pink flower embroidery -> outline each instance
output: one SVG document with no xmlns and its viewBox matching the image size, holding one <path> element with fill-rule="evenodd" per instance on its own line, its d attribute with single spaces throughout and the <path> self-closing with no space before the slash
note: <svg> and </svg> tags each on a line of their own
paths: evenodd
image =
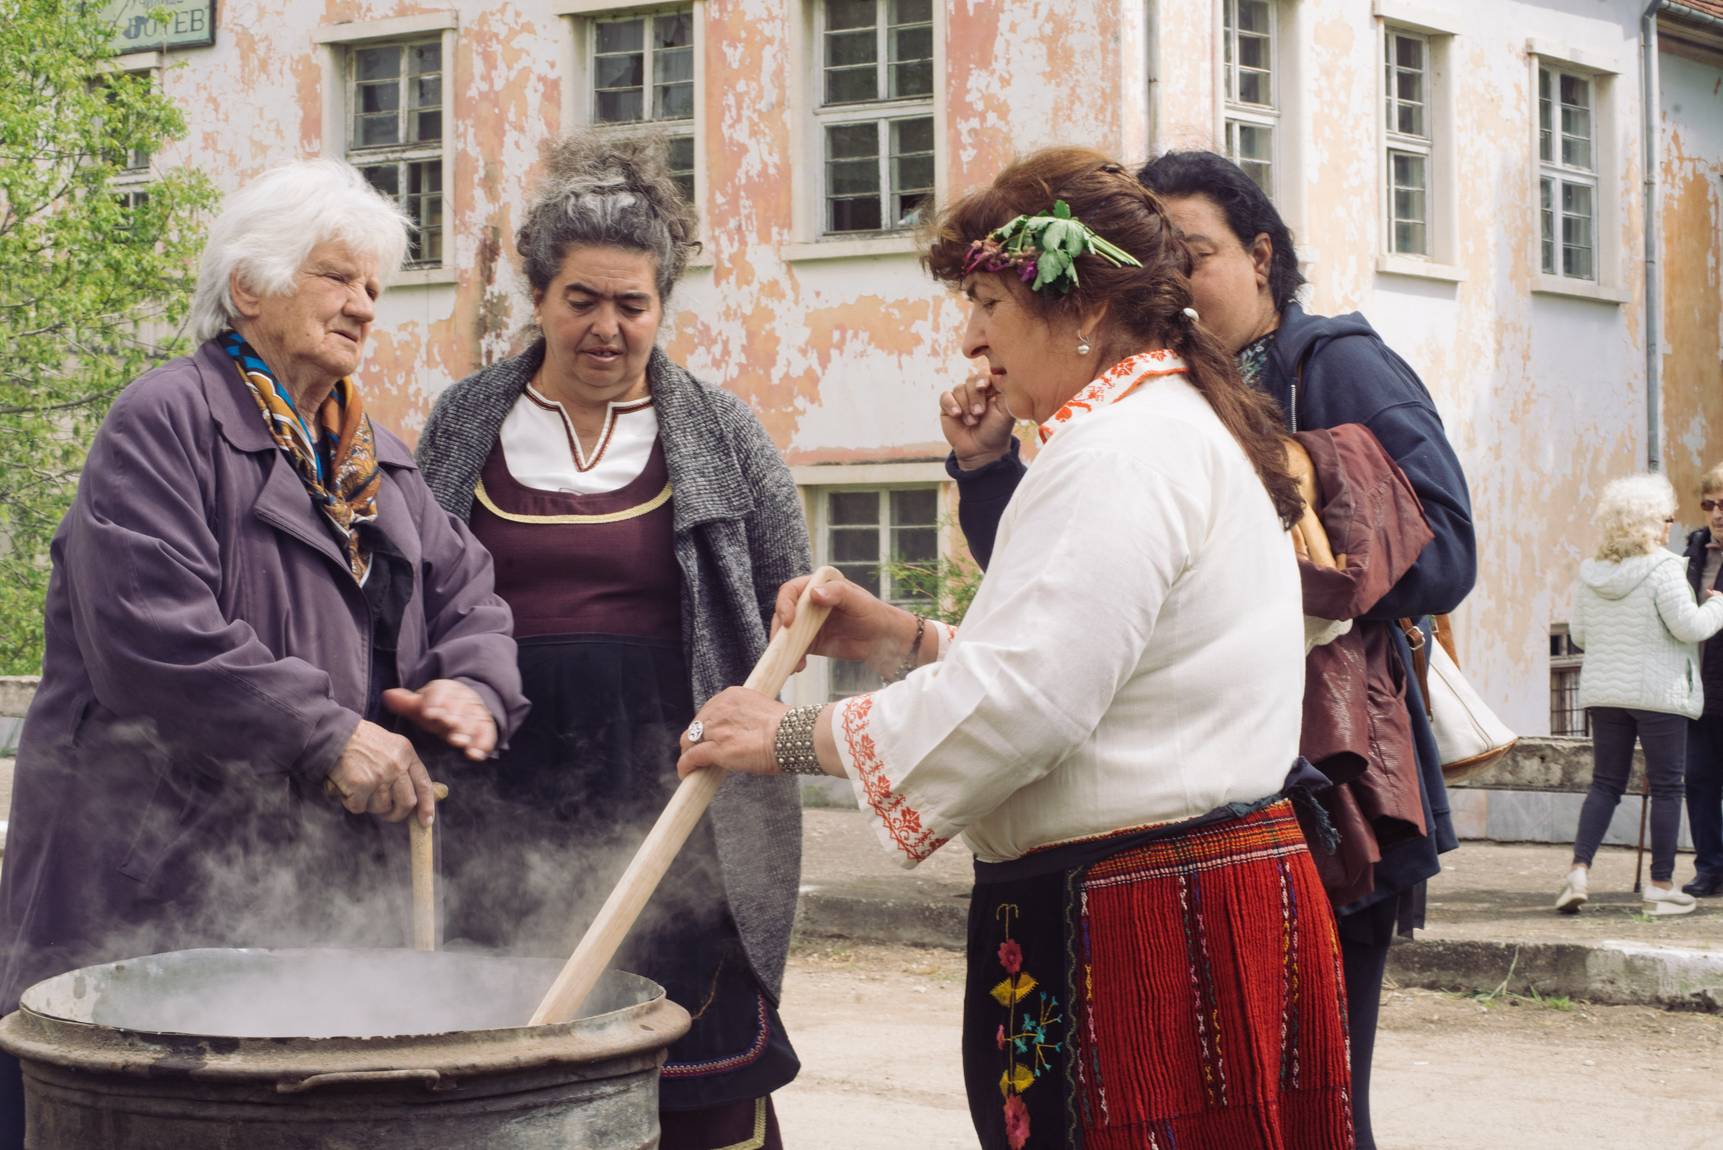
<svg viewBox="0 0 1723 1150">
<path fill-rule="evenodd" d="M 1026 1106 L 1020 1095 L 1012 1094 L 1005 1099 L 1004 1108 L 1005 1128 L 1008 1142 L 1011 1150 L 1022 1150 L 1030 1135 L 1030 1122 Z"/>
<path fill-rule="evenodd" d="M 1008 938 L 998 949 L 998 958 L 1002 966 L 1008 974 L 1015 975 L 1021 971 L 1023 958 L 1021 947 L 1017 941 Z"/>
<path fill-rule="evenodd" d="M 1007 1042 L 1004 1026 L 1001 1024 L 998 1028 L 996 1036 L 996 1045 L 999 1050 L 1004 1051 Z"/>
</svg>

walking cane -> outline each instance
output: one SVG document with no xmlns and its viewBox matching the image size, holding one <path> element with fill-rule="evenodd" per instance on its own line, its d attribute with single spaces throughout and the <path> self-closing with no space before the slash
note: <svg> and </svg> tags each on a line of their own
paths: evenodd
<svg viewBox="0 0 1723 1150">
<path fill-rule="evenodd" d="M 1642 800 L 1636 856 L 1635 881 L 1633 889 L 1635 894 L 1641 893 L 1641 879 L 1643 864 L 1649 795 L 1649 771 L 1642 780 Z"/>
</svg>

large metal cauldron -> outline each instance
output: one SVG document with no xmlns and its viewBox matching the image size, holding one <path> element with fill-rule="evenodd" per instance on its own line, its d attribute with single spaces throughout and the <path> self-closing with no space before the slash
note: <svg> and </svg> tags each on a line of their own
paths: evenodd
<svg viewBox="0 0 1723 1150">
<path fill-rule="evenodd" d="M 658 1075 L 665 1048 L 688 1030 L 689 1015 L 646 978 L 608 972 L 578 1022 L 533 1028 L 523 1026 L 560 963 L 455 952 L 209 949 L 175 952 L 72 971 L 26 990 L 19 1010 L 0 1021 L 0 1046 L 23 1060 L 30 1150 L 467 1150 L 650 1150 L 658 1145 Z"/>
</svg>

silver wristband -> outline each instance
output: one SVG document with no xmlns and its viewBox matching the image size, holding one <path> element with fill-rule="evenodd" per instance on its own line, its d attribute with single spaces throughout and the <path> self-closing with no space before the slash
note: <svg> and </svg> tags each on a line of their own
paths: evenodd
<svg viewBox="0 0 1723 1150">
<path fill-rule="evenodd" d="M 815 747 L 815 734 L 823 704 L 793 707 L 780 720 L 774 742 L 774 758 L 779 771 L 784 774 L 807 775 L 823 774 Z"/>
<path fill-rule="evenodd" d="M 916 625 L 913 637 L 907 653 L 889 682 L 896 682 L 905 679 L 919 666 L 920 649 L 928 624 L 928 618 L 919 614 L 914 614 Z"/>
</svg>

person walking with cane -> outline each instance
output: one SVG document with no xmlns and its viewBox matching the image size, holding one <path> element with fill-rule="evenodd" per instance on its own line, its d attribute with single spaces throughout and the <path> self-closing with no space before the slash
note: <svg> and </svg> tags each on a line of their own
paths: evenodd
<svg viewBox="0 0 1723 1150">
<path fill-rule="evenodd" d="M 1589 713 L 1594 745 L 1594 777 L 1580 814 L 1571 869 L 1554 905 L 1560 913 L 1577 913 L 1588 898 L 1588 871 L 1628 782 L 1636 737 L 1644 750 L 1650 789 L 1651 879 L 1641 892 L 1646 913 L 1659 916 L 1687 914 L 1697 906 L 1691 894 L 1673 887 L 1674 858 L 1681 814 L 1688 721 L 1701 717 L 1703 701 L 1697 645 L 1723 629 L 1723 593 L 1708 591 L 1701 606 L 1686 581 L 1684 559 L 1663 546 L 1677 506 L 1673 489 L 1662 476 L 1640 475 L 1615 480 L 1606 487 L 1595 514 L 1602 538 L 1596 557 L 1583 563 L 1569 634 L 1586 653 L 1580 677 L 1579 702 Z"/>
</svg>

